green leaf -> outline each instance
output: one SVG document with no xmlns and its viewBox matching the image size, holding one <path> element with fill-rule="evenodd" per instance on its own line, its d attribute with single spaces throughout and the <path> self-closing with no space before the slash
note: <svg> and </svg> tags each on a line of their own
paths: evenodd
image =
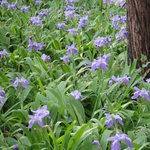
<svg viewBox="0 0 150 150">
<path fill-rule="evenodd" d="M 69 141 L 67 150 L 73 149 L 72 148 L 72 146 L 76 147 L 78 145 L 76 143 L 78 142 L 80 138 L 83 134 L 86 129 L 89 125 L 90 124 L 86 124 L 82 126 L 75 134 Z"/>
<path fill-rule="evenodd" d="M 85 121 L 85 114 L 84 109 L 80 101 L 75 100 L 74 98 L 70 97 L 67 103 L 67 109 L 70 114 L 73 118 L 74 119 L 78 122 L 79 125 L 82 125 Z"/>
<path fill-rule="evenodd" d="M 38 77 L 38 81 L 40 88 L 42 94 L 45 95 L 44 87 L 40 79 Z"/>
<path fill-rule="evenodd" d="M 25 100 L 32 89 L 33 87 L 32 86 L 28 86 L 28 87 L 24 89 L 22 93 L 19 97 L 19 99 L 23 102 Z"/>
<path fill-rule="evenodd" d="M 106 150 L 107 148 L 108 141 L 107 140 L 110 135 L 110 134 L 113 132 L 109 130 L 105 130 L 102 135 L 101 141 L 100 142 L 102 150 Z"/>
</svg>

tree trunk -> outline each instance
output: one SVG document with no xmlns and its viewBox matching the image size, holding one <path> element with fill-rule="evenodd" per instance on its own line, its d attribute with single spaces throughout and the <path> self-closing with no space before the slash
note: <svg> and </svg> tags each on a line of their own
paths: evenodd
<svg viewBox="0 0 150 150">
<path fill-rule="evenodd" d="M 137 59 L 137 67 L 141 67 L 143 62 L 142 63 L 141 58 L 142 54 L 146 56 L 148 61 L 150 61 L 150 0 L 127 0 L 127 20 L 128 38 L 128 58 L 129 64 L 131 61 L 132 63 L 134 59 Z M 148 65 L 142 72 L 144 75 L 145 76 L 150 75 L 150 65 Z"/>
</svg>

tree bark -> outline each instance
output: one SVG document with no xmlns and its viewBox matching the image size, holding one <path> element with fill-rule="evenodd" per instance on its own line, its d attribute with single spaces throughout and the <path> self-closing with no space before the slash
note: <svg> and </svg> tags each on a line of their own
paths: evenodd
<svg viewBox="0 0 150 150">
<path fill-rule="evenodd" d="M 142 63 L 141 58 L 142 54 L 146 56 L 148 61 L 150 61 L 150 0 L 127 0 L 127 20 L 128 38 L 128 59 L 129 63 L 133 62 L 134 59 L 137 59 L 137 67 L 141 67 L 142 65 Z M 150 72 L 150 65 L 149 65 L 141 72 L 145 75 L 143 76 L 149 76 Z"/>
</svg>

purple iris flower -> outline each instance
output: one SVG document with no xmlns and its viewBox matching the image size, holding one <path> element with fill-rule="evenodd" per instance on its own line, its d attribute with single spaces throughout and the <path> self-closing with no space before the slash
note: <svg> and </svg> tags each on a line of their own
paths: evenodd
<svg viewBox="0 0 150 150">
<path fill-rule="evenodd" d="M 73 4 L 72 6 L 68 5 L 65 9 L 64 14 L 65 12 L 65 20 L 68 20 L 70 17 L 70 19 L 74 19 L 76 18 L 74 17 L 79 18 L 79 15 L 75 13 L 75 10 Z"/>
<path fill-rule="evenodd" d="M 134 87 L 135 92 L 136 91 L 132 97 L 130 98 L 135 99 L 136 99 L 140 97 L 143 98 L 144 98 L 148 101 L 150 101 L 149 91 L 145 90 L 147 89 L 142 88 L 142 90 L 138 89 L 140 88 Z"/>
<path fill-rule="evenodd" d="M 117 30 L 119 26 L 119 23 L 125 23 L 127 18 L 126 16 L 121 16 L 117 15 L 111 18 L 112 22 L 112 27 L 116 28 Z"/>
<path fill-rule="evenodd" d="M 21 11 L 25 13 L 27 13 L 29 9 L 29 6 L 22 6 Z"/>
<path fill-rule="evenodd" d="M 95 39 L 94 44 L 98 47 L 102 47 L 105 43 L 105 38 L 103 37 L 99 37 Z"/>
<path fill-rule="evenodd" d="M 8 4 L 7 7 L 8 5 L 8 10 L 14 9 L 13 10 L 18 8 L 18 4 L 17 1 L 14 3 Z"/>
<path fill-rule="evenodd" d="M 78 51 L 75 46 L 77 44 L 73 43 L 71 46 L 67 46 L 68 51 L 67 52 L 68 55 L 75 54 L 79 53 L 78 52 Z"/>
<path fill-rule="evenodd" d="M 50 13 L 50 10 L 49 9 L 45 9 L 41 12 L 40 13 L 41 17 L 44 18 Z"/>
<path fill-rule="evenodd" d="M 39 17 L 37 16 L 36 17 L 32 17 L 30 18 L 30 22 L 33 24 L 31 25 L 40 26 L 42 25 L 42 23 Z"/>
<path fill-rule="evenodd" d="M 91 143 L 94 145 L 98 146 L 100 149 L 100 144 L 98 140 L 95 140 Z"/>
<path fill-rule="evenodd" d="M 106 4 L 107 4 L 107 0 L 103 0 L 103 3 Z"/>
<path fill-rule="evenodd" d="M 17 1 L 14 3 L 12 3 L 12 9 L 14 9 L 18 8 L 18 2 Z"/>
<path fill-rule="evenodd" d="M 74 8 L 72 9 L 70 9 L 66 8 L 64 14 L 65 12 L 65 19 L 68 20 L 68 18 L 73 19 L 75 18 L 75 12 Z"/>
<path fill-rule="evenodd" d="M 13 85 L 16 89 L 19 85 L 20 82 L 23 88 L 27 88 L 28 84 L 28 80 L 27 80 L 23 77 L 22 76 L 20 80 L 17 76 L 16 79 L 14 83 L 13 84 Z"/>
<path fill-rule="evenodd" d="M 78 30 L 75 28 L 71 28 L 73 29 L 68 29 L 67 32 L 69 32 L 74 35 L 77 35 L 78 34 Z"/>
<path fill-rule="evenodd" d="M 17 88 L 19 84 L 20 80 L 17 76 L 16 79 L 14 83 L 13 84 L 14 87 Z"/>
<path fill-rule="evenodd" d="M 18 145 L 16 143 L 13 147 L 13 150 L 19 150 Z"/>
<path fill-rule="evenodd" d="M 99 47 L 101 47 L 106 44 L 111 44 L 111 38 L 107 36 L 105 37 L 99 37 L 94 40 L 94 45 L 95 43 L 96 48 Z"/>
<path fill-rule="evenodd" d="M 0 88 L 0 95 L 3 97 L 5 97 L 5 91 L 4 90 Z"/>
<path fill-rule="evenodd" d="M 150 78 L 145 81 L 150 84 Z"/>
<path fill-rule="evenodd" d="M 114 126 L 114 122 L 112 118 L 111 118 L 109 114 L 105 114 L 106 121 L 105 122 L 105 126 L 106 124 L 108 128 L 112 128 L 110 127 Z"/>
<path fill-rule="evenodd" d="M 37 0 L 35 2 L 36 7 L 37 6 L 42 4 L 41 1 Z"/>
<path fill-rule="evenodd" d="M 28 80 L 27 80 L 23 77 L 22 76 L 20 82 L 22 85 L 22 87 L 27 88 L 28 84 Z"/>
<path fill-rule="evenodd" d="M 4 99 L 6 96 L 5 95 L 5 91 L 4 90 L 0 88 L 0 107 L 3 105 Z"/>
<path fill-rule="evenodd" d="M 92 62 L 91 67 L 92 71 L 93 71 L 100 68 L 104 70 L 105 71 L 109 70 L 108 69 L 108 63 L 110 55 L 111 54 L 104 54 L 106 55 L 99 56 L 98 59 L 96 59 Z"/>
<path fill-rule="evenodd" d="M 33 46 L 33 42 L 32 37 L 29 37 L 29 42 L 28 49 L 30 52 Z"/>
<path fill-rule="evenodd" d="M 6 50 L 5 49 L 2 51 L 0 51 L 0 56 L 1 60 L 4 56 L 8 57 L 8 54 Z"/>
<path fill-rule="evenodd" d="M 130 84 L 129 80 L 131 77 L 124 76 L 122 77 L 121 78 L 122 82 L 123 82 L 127 85 L 128 85 Z"/>
<path fill-rule="evenodd" d="M 1 3 L 1 7 L 4 7 L 6 5 L 7 7 L 8 3 L 7 0 L 2 0 Z"/>
<path fill-rule="evenodd" d="M 111 141 L 112 141 L 111 148 L 111 150 L 120 150 L 120 143 L 121 141 L 125 141 L 128 147 L 133 148 L 133 146 L 131 142 L 131 139 L 125 134 L 120 134 L 118 131 L 115 136 L 110 137 L 106 140 Z"/>
<path fill-rule="evenodd" d="M 126 75 L 122 77 L 116 76 L 118 77 L 112 76 L 112 77 L 110 81 L 109 82 L 109 88 L 112 84 L 112 82 L 121 83 L 126 83 L 124 84 L 129 85 L 131 83 L 129 81 L 130 77 L 127 77 Z"/>
<path fill-rule="evenodd" d="M 58 29 L 61 30 L 65 27 L 65 23 L 61 23 L 57 24 Z"/>
<path fill-rule="evenodd" d="M 111 37 L 107 36 L 105 38 L 105 43 L 108 44 L 112 44 L 111 39 Z"/>
<path fill-rule="evenodd" d="M 67 7 L 65 7 L 66 12 L 67 11 L 70 10 L 74 10 L 74 6 L 68 5 L 67 3 Z"/>
<path fill-rule="evenodd" d="M 116 27 L 114 28 L 118 29 L 118 22 L 121 22 L 121 17 L 118 15 L 115 16 L 111 18 L 112 22 L 112 27 Z"/>
<path fill-rule="evenodd" d="M 48 55 L 44 54 L 42 54 L 41 58 L 44 60 L 42 61 L 49 62 L 50 58 Z"/>
<path fill-rule="evenodd" d="M 79 0 L 69 0 L 70 5 L 74 5 L 75 2 L 79 2 Z"/>
<path fill-rule="evenodd" d="M 66 63 L 70 62 L 69 61 L 69 56 L 65 55 L 62 57 L 59 58 L 64 61 Z"/>
<path fill-rule="evenodd" d="M 127 16 L 121 16 L 120 19 L 122 23 L 125 23 L 127 19 Z"/>
<path fill-rule="evenodd" d="M 0 107 L 3 105 L 4 97 L 0 96 Z"/>
<path fill-rule="evenodd" d="M 33 49 L 37 51 L 40 50 L 42 50 L 45 45 L 43 42 L 41 43 L 34 42 L 33 45 Z"/>
<path fill-rule="evenodd" d="M 101 68 L 105 71 L 109 70 L 108 69 L 107 64 L 103 58 L 96 60 L 93 61 L 91 67 L 92 71 L 96 70 L 97 69 Z"/>
<path fill-rule="evenodd" d="M 28 49 L 30 52 L 32 48 L 37 51 L 40 50 L 42 50 L 45 45 L 42 41 L 42 43 L 33 42 L 32 37 L 29 37 L 29 42 Z"/>
<path fill-rule="evenodd" d="M 36 121 L 40 127 L 44 126 L 43 119 L 42 121 L 43 118 L 36 114 L 34 115 L 29 115 L 29 117 L 31 120 L 29 122 L 28 128 L 32 128 L 33 125 Z"/>
<path fill-rule="evenodd" d="M 123 126 L 123 122 L 121 117 L 120 116 L 116 114 L 117 115 L 111 114 L 113 115 L 107 114 L 105 114 L 106 122 L 105 120 L 105 125 L 109 128 L 113 127 L 114 126 L 114 122 L 113 117 L 116 121 L 116 122 Z"/>
<path fill-rule="evenodd" d="M 126 29 L 124 28 L 126 27 L 121 27 L 120 31 L 117 33 L 116 34 L 116 42 L 117 42 L 122 39 L 122 40 L 126 39 L 127 33 L 128 33 Z"/>
<path fill-rule="evenodd" d="M 11 10 L 11 4 L 8 3 L 7 8 L 8 6 L 8 10 Z"/>
<path fill-rule="evenodd" d="M 81 28 L 86 28 L 87 25 L 86 24 L 88 21 L 88 16 L 84 16 L 86 17 L 81 18 L 78 24 L 78 28 L 80 29 Z"/>
<path fill-rule="evenodd" d="M 106 4 L 114 4 L 114 0 L 103 0 L 103 3 Z"/>
<path fill-rule="evenodd" d="M 45 104 L 43 107 L 39 108 L 35 111 L 31 110 L 31 111 L 36 114 L 32 115 L 29 115 L 30 120 L 29 123 L 28 128 L 32 128 L 33 125 L 36 121 L 40 127 L 43 127 L 44 126 L 43 119 L 43 118 L 47 117 L 50 118 L 49 111 L 48 112 L 47 107 Z"/>
<path fill-rule="evenodd" d="M 77 100 L 81 100 L 83 98 L 81 94 L 82 93 L 77 90 L 73 91 L 72 90 L 71 95 Z"/>
<path fill-rule="evenodd" d="M 116 41 L 117 43 L 120 39 L 120 33 L 116 33 L 115 38 L 116 36 Z"/>
<path fill-rule="evenodd" d="M 91 62 L 87 61 L 85 61 L 84 64 L 86 66 L 91 66 Z"/>
</svg>

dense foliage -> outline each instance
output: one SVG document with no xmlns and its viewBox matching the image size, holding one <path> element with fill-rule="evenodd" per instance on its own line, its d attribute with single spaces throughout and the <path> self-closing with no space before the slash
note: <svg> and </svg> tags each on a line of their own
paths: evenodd
<svg viewBox="0 0 150 150">
<path fill-rule="evenodd" d="M 144 80 L 140 73 L 142 68 L 136 70 L 136 61 L 129 65 L 127 61 L 126 19 L 125 2 L 121 0 L 42 0 L 40 1 L 36 0 L 12 1 L 2 0 L 0 10 L 0 149 L 5 150 L 11 149 L 18 150 L 94 150 L 98 149 L 105 150 L 109 149 L 114 150 L 126 149 L 145 150 L 150 149 L 150 98 L 149 94 L 150 86 L 150 79 Z M 142 57 L 144 62 L 146 57 Z"/>
</svg>

